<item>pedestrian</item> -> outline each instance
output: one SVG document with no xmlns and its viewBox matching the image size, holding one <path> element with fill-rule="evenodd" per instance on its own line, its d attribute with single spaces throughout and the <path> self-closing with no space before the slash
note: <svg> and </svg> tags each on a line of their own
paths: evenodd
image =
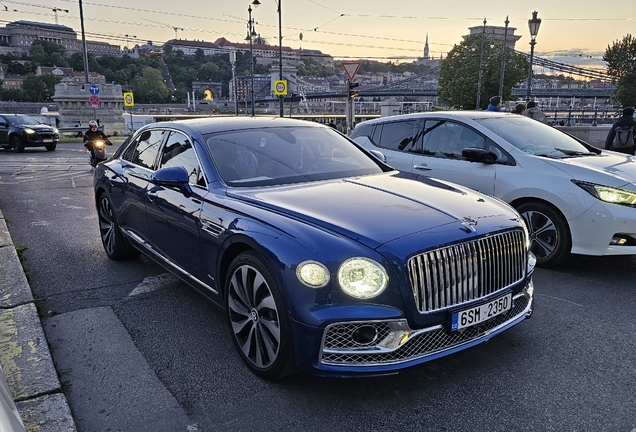
<svg viewBox="0 0 636 432">
<path fill-rule="evenodd" d="M 501 97 L 497 96 L 494 96 L 490 98 L 488 107 L 487 107 L 486 111 L 488 111 L 499 112 L 501 108 Z"/>
<path fill-rule="evenodd" d="M 333 128 L 336 129 L 336 125 L 334 124 L 332 119 L 329 119 L 327 125 L 328 126 Z"/>
<path fill-rule="evenodd" d="M 512 113 L 522 115 L 526 108 L 526 105 L 522 103 L 518 103 L 513 109 L 511 112 Z"/>
<path fill-rule="evenodd" d="M 546 115 L 541 111 L 539 107 L 537 107 L 535 101 L 529 101 L 527 104 L 526 109 L 523 113 L 524 116 L 528 117 L 541 122 L 546 123 L 547 119 Z"/>
<path fill-rule="evenodd" d="M 342 133 L 343 131 L 343 126 L 341 121 L 339 120 L 338 120 L 336 125 L 336 129 L 340 132 Z"/>
<path fill-rule="evenodd" d="M 634 108 L 628 107 L 623 109 L 622 115 L 612 126 L 605 141 L 605 149 L 633 155 L 635 154 L 636 144 L 635 138 L 636 132 L 636 122 L 634 118 Z"/>
</svg>

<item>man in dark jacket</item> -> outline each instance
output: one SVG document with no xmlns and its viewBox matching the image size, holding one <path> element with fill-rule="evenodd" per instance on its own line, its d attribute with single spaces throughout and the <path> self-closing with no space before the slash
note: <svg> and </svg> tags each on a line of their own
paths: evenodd
<svg viewBox="0 0 636 432">
<path fill-rule="evenodd" d="M 635 140 L 636 130 L 636 122 L 634 118 L 634 108 L 629 107 L 623 109 L 622 117 L 615 122 L 611 128 L 605 143 L 605 149 L 633 155 L 635 154 L 636 144 Z M 627 137 L 622 139 L 621 137 Z"/>
<path fill-rule="evenodd" d="M 97 140 L 101 140 L 108 145 L 112 145 L 112 143 L 102 131 L 98 130 L 98 125 L 96 121 L 92 120 L 89 123 L 89 130 L 84 133 L 84 137 L 83 139 L 84 145 L 90 152 L 91 166 L 93 160 L 95 156 L 95 150 L 93 146 L 93 142 Z"/>
</svg>

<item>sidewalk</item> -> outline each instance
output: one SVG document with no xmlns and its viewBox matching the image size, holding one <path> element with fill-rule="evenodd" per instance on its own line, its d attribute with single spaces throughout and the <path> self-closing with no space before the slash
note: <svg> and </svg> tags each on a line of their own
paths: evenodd
<svg viewBox="0 0 636 432">
<path fill-rule="evenodd" d="M 50 432 L 73 432 L 77 430 L 66 399 L 62 391 L 31 291 L 7 227 L 6 221 L 0 209 L 0 362 L 11 394 L 27 431 Z"/>
</svg>

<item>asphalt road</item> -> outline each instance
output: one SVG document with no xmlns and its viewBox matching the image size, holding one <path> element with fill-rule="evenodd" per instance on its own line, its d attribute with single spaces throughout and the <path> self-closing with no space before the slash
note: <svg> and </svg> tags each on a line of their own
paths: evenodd
<svg viewBox="0 0 636 432">
<path fill-rule="evenodd" d="M 322 379 L 300 373 L 275 384 L 252 376 L 234 350 L 222 312 L 146 257 L 124 262 L 110 261 L 101 249 L 92 189 L 92 174 L 81 144 L 60 144 L 55 152 L 32 148 L 21 154 L 0 150 L 0 205 L 15 245 L 27 247 L 24 263 L 57 370 L 79 431 L 274 431 L 636 431 L 636 283 L 636 257 L 574 257 L 557 269 L 538 269 L 535 275 L 536 301 L 535 316 L 507 332 L 470 350 L 415 367 L 393 376 L 361 379 Z"/>
</svg>

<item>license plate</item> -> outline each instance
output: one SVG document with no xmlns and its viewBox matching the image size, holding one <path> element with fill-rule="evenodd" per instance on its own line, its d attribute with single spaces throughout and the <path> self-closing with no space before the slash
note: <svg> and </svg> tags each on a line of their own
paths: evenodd
<svg viewBox="0 0 636 432">
<path fill-rule="evenodd" d="M 43 139 L 44 144 L 45 143 L 49 143 L 54 141 L 51 139 Z"/>
<path fill-rule="evenodd" d="M 457 330 L 475 325 L 490 319 L 496 316 L 506 312 L 512 308 L 512 295 L 511 293 L 493 300 L 487 303 L 468 309 L 457 312 L 452 315 L 452 321 L 451 330 Z"/>
</svg>

